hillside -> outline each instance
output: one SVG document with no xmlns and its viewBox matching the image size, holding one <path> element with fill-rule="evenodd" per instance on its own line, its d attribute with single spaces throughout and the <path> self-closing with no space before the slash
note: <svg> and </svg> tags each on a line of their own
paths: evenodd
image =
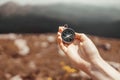
<svg viewBox="0 0 120 80">
<path fill-rule="evenodd" d="M 120 15 L 120 10 L 115 8 L 105 7 L 92 6 L 88 5 L 80 4 L 63 4 L 45 5 L 28 5 L 22 6 L 16 3 L 12 2 L 9 2 L 5 4 L 0 6 L 0 33 L 46 33 L 50 32 L 54 33 L 56 32 L 59 25 L 62 25 L 67 24 L 78 32 L 81 32 L 94 35 L 107 37 L 111 37 L 120 38 L 120 18 L 119 13 Z"/>
<path fill-rule="evenodd" d="M 58 53 L 60 53 L 56 43 L 56 34 L 52 34 L 50 33 L 48 34 L 0 34 L 0 66 L 0 80 L 83 80 L 84 76 L 81 74 L 79 73 L 82 71 L 80 71 L 74 66 L 70 62 L 65 56 L 62 56 Z M 89 36 L 94 42 L 99 50 L 100 53 L 103 58 L 107 61 L 117 62 L 120 63 L 120 51 L 119 49 L 120 45 L 120 39 L 106 38 L 94 36 Z M 19 45 L 23 45 L 21 49 Z M 119 69 L 116 70 L 120 70 L 120 66 L 119 64 Z M 84 79 L 87 80 L 91 80 L 89 79 Z"/>
</svg>

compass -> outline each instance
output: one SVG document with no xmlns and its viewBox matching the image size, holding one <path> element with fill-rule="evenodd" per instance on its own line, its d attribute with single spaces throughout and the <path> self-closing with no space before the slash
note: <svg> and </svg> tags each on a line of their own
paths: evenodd
<svg viewBox="0 0 120 80">
<path fill-rule="evenodd" d="M 71 43 L 74 39 L 75 35 L 75 31 L 74 30 L 70 28 L 66 28 L 62 33 L 61 37 L 62 37 L 63 42 L 67 43 Z"/>
</svg>

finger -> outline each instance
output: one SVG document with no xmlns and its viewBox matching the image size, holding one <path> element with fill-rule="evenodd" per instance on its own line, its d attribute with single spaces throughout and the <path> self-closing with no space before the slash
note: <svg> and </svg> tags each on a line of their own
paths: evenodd
<svg viewBox="0 0 120 80">
<path fill-rule="evenodd" d="M 62 40 L 61 33 L 59 31 L 57 34 L 57 37 L 60 37 Z M 68 44 L 62 41 L 62 42 L 67 48 Z"/>
<path fill-rule="evenodd" d="M 80 43 L 79 47 L 80 51 L 79 54 L 83 59 L 84 57 L 84 60 L 88 61 L 88 55 L 85 54 L 83 47 L 83 43 Z"/>
<path fill-rule="evenodd" d="M 75 38 L 80 39 L 81 37 L 81 33 L 76 33 L 75 31 Z"/>
<path fill-rule="evenodd" d="M 57 36 L 58 37 L 62 38 L 61 35 L 60 31 L 59 33 L 58 31 Z M 63 42 L 64 41 L 62 41 L 65 46 L 68 46 L 68 44 Z"/>
<path fill-rule="evenodd" d="M 58 44 L 63 51 L 66 52 L 67 50 L 66 46 L 64 45 L 62 39 L 60 35 L 57 39 L 58 43 Z"/>
<path fill-rule="evenodd" d="M 81 41 L 82 41 L 82 34 L 84 33 L 75 33 L 75 38 Z"/>
<path fill-rule="evenodd" d="M 75 38 L 80 40 L 82 42 L 90 39 L 83 33 L 75 33 Z"/>
<path fill-rule="evenodd" d="M 60 42 L 59 38 L 61 38 L 61 33 L 59 31 L 57 34 L 57 42 L 59 43 Z"/>
<path fill-rule="evenodd" d="M 59 31 L 57 34 L 57 37 L 61 36 L 61 33 Z"/>
<path fill-rule="evenodd" d="M 62 26 L 60 26 L 58 32 L 62 33 L 65 28 Z"/>
</svg>

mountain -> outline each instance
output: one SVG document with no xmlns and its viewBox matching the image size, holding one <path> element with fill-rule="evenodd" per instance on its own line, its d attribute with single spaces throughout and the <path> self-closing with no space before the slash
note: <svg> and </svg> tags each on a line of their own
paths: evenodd
<svg viewBox="0 0 120 80">
<path fill-rule="evenodd" d="M 119 17 L 120 11 L 119 9 L 115 9 L 103 7 L 92 6 L 80 4 L 55 4 L 57 5 L 52 5 L 44 7 L 43 9 L 39 8 L 39 6 L 35 7 L 34 8 L 32 12 L 34 13 L 32 14 L 35 14 L 54 18 L 65 20 L 75 22 L 83 21 L 92 22 L 104 22 L 115 21 L 120 20 L 120 15 Z"/>
<path fill-rule="evenodd" d="M 2 16 L 6 16 L 17 15 L 15 14 L 20 15 L 32 14 L 34 15 L 45 16 L 51 18 L 59 19 L 75 22 L 84 21 L 91 22 L 89 21 L 94 22 L 104 22 L 115 21 L 120 20 L 120 15 L 119 17 L 120 11 L 119 9 L 118 9 L 106 7 L 101 7 L 88 5 L 82 4 L 62 4 L 46 5 L 41 6 L 39 5 L 30 5 L 20 6 L 20 5 L 13 2 L 9 2 L 5 4 L 0 7 L 0 14 L 1 12 Z"/>
<path fill-rule="evenodd" d="M 35 33 L 54 32 L 56 33 L 58 29 L 58 26 L 66 24 L 66 23 L 77 32 L 81 32 L 94 35 L 109 37 L 115 37 L 120 38 L 120 18 L 119 13 L 120 15 L 120 10 L 118 9 L 107 7 L 102 7 L 94 6 L 79 4 L 63 4 L 45 5 L 29 5 L 21 6 L 15 3 L 11 2 L 5 4 L 0 6 L 0 33 L 9 33 L 13 32 L 18 33 Z"/>
<path fill-rule="evenodd" d="M 26 15 L 30 13 L 32 5 L 31 7 L 30 5 L 20 6 L 19 4 L 9 1 L 11 2 L 9 2 L 5 4 L 0 6 L 0 15 L 4 17 L 8 17 L 16 15 L 21 16 L 22 16 Z"/>
</svg>

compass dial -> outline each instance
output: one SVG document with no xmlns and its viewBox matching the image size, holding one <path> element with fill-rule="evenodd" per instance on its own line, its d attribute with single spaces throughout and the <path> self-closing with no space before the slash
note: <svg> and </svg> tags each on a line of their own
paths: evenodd
<svg viewBox="0 0 120 80">
<path fill-rule="evenodd" d="M 72 42 L 74 39 L 75 35 L 75 31 L 73 29 L 69 28 L 65 29 L 62 33 L 61 37 L 62 37 L 63 42 L 68 43 Z"/>
</svg>

